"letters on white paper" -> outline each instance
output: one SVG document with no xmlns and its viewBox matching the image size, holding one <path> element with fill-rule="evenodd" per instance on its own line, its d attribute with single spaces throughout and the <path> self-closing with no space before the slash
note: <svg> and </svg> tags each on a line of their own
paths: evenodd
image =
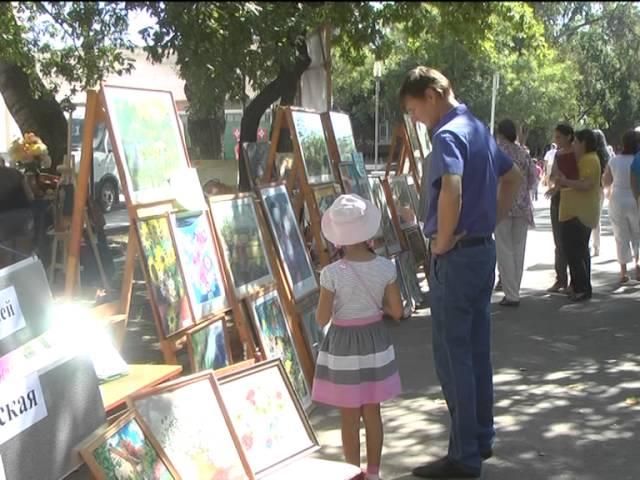
<svg viewBox="0 0 640 480">
<path fill-rule="evenodd" d="M 0 290 L 0 340 L 25 327 L 25 321 L 20 307 L 15 289 L 12 285 L 8 287 Z"/>
<path fill-rule="evenodd" d="M 38 374 L 31 374 L 25 377 L 0 383 L 0 445 L 27 429 L 47 416 L 47 410 Z"/>
</svg>

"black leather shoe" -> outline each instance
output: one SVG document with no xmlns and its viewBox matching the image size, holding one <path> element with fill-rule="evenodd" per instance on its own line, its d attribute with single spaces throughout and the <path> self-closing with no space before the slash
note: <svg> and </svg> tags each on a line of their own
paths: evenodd
<svg viewBox="0 0 640 480">
<path fill-rule="evenodd" d="M 516 301 L 508 300 L 505 296 L 499 303 L 500 306 L 511 307 L 517 307 L 520 305 L 520 301 Z"/>
<path fill-rule="evenodd" d="M 439 479 L 477 478 L 480 478 L 480 471 L 471 471 L 453 462 L 448 457 L 444 457 L 440 459 L 415 468 L 412 472 L 414 476 L 422 478 Z"/>
<path fill-rule="evenodd" d="M 492 449 L 488 449 L 490 450 L 482 451 L 480 453 L 481 457 L 483 460 L 487 460 L 491 458 L 493 456 L 493 452 Z"/>
</svg>

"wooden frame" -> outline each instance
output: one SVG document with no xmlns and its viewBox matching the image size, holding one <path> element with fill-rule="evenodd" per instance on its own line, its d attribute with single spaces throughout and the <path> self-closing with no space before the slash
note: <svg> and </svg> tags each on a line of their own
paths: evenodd
<svg viewBox="0 0 640 480">
<path fill-rule="evenodd" d="M 210 319 L 197 325 L 186 333 L 186 341 L 191 369 L 193 373 L 196 373 L 205 370 L 211 369 L 215 370 L 227 367 L 233 363 L 226 324 L 227 316 L 224 315 L 220 317 Z M 194 344 L 194 337 L 204 331 L 208 330 L 215 326 L 220 326 L 223 335 L 226 364 L 215 369 L 215 366 L 199 368 L 197 364 L 196 354 Z"/>
<path fill-rule="evenodd" d="M 134 412 L 125 411 L 115 419 L 113 423 L 107 427 L 103 427 L 95 432 L 86 440 L 80 445 L 79 450 L 80 455 L 87 465 L 93 476 L 96 480 L 106 480 L 109 478 L 105 473 L 103 469 L 98 463 L 94 456 L 94 452 L 98 449 L 127 425 L 131 422 L 135 422 L 144 436 L 145 443 L 148 442 L 151 447 L 156 453 L 158 458 L 165 466 L 170 475 L 176 480 L 180 480 L 180 477 L 171 462 L 166 455 L 164 451 L 153 435 L 149 431 L 146 426 Z M 130 452 L 114 453 L 123 459 L 130 455 Z"/>
<path fill-rule="evenodd" d="M 319 301 L 319 293 L 317 293 L 308 297 L 301 304 L 297 305 L 297 309 L 302 327 L 303 335 L 307 343 L 307 347 L 313 358 L 315 364 L 323 340 L 325 336 L 325 329 L 319 326 L 316 321 L 315 314 Z M 312 320 L 311 318 L 312 326 L 308 325 L 305 316 L 310 313 L 314 314 Z"/>
<path fill-rule="evenodd" d="M 385 172 L 385 177 L 388 178 L 391 174 L 400 175 L 408 173 L 413 175 L 416 184 L 420 185 L 420 177 L 417 166 L 417 162 L 422 162 L 422 158 L 416 159 L 412 149 L 406 122 L 403 120 L 402 124 L 396 126 L 393 132 L 390 151 Z M 414 123 L 409 120 L 412 126 Z M 408 161 L 408 172 L 407 169 L 407 159 Z M 393 167 L 395 163 L 395 171 Z"/>
<path fill-rule="evenodd" d="M 395 231 L 400 243 L 401 251 L 406 250 L 406 239 L 404 238 L 403 231 L 393 195 L 393 192 L 391 187 L 389 178 L 384 178 L 380 180 L 382 185 L 383 190 L 389 211 L 391 215 L 392 222 L 395 228 Z"/>
<path fill-rule="evenodd" d="M 374 201 L 380 209 L 383 217 L 381 224 L 381 228 L 382 238 L 389 255 L 392 256 L 402 251 L 401 237 L 398 232 L 391 208 L 389 207 L 385 190 L 383 183 L 384 178 L 374 177 L 369 177 L 369 180 Z M 385 233 L 385 222 L 387 222 L 389 233 L 393 233 L 396 241 L 389 242 L 390 238 Z"/>
<path fill-rule="evenodd" d="M 269 259 L 266 248 L 262 225 L 259 217 L 254 195 L 250 193 L 245 194 L 227 195 L 209 197 L 209 202 L 212 215 L 214 228 L 222 251 L 225 264 L 230 275 L 233 288 L 237 296 L 241 298 L 248 296 L 266 285 L 274 281 L 274 277 L 273 268 Z M 220 210 L 220 204 L 227 202 L 239 202 L 247 206 L 253 213 L 256 229 L 261 251 L 263 255 L 268 274 L 261 277 L 239 285 L 236 282 L 238 276 L 232 267 L 229 255 L 228 246 L 223 234 L 224 225 L 219 225 L 220 218 L 216 218 L 216 211 Z"/>
<path fill-rule="evenodd" d="M 127 403 L 128 407 L 140 418 L 140 422 L 145 424 L 147 430 L 153 434 L 153 427 L 149 425 L 144 417 L 140 412 L 138 406 L 140 402 L 147 398 L 174 392 L 183 388 L 199 382 L 205 382 L 209 383 L 214 397 L 217 402 L 221 415 L 229 432 L 230 437 L 241 464 L 245 477 L 228 477 L 234 479 L 246 478 L 250 480 L 255 480 L 255 477 L 250 467 L 244 450 L 231 421 L 223 399 L 219 389 L 217 381 L 212 371 L 207 371 L 198 373 L 169 382 L 157 387 L 153 387 L 128 398 Z M 185 476 L 180 474 L 180 465 L 173 459 L 172 461 L 179 475 L 185 478 Z M 166 455 L 171 460 L 171 451 L 163 447 Z M 162 438 L 157 441 L 162 445 Z M 210 439 L 212 446 L 215 440 Z"/>
<path fill-rule="evenodd" d="M 258 309 L 260 305 L 264 305 L 270 302 L 276 302 L 279 306 L 283 325 L 286 330 L 284 334 L 288 336 L 291 342 L 292 369 L 296 360 L 300 369 L 298 382 L 302 382 L 296 390 L 305 409 L 310 408 L 312 404 L 311 399 L 311 387 L 305 375 L 303 364 L 298 353 L 290 325 L 287 319 L 287 311 L 284 306 L 278 291 L 274 288 L 259 295 L 255 295 L 245 299 L 261 349 L 266 359 L 272 359 L 277 353 L 272 350 L 267 343 L 265 337 L 266 336 L 261 327 L 261 320 L 258 313 Z M 278 347 L 281 351 L 281 355 L 287 355 L 286 345 L 282 345 Z M 299 389 L 304 388 L 306 395 L 303 399 Z M 295 375 L 294 370 L 286 372 L 291 375 Z M 294 385 L 297 383 L 290 377 Z"/>
<path fill-rule="evenodd" d="M 219 383 L 223 398 L 225 398 L 225 387 L 229 387 L 233 383 L 268 370 L 275 369 L 277 370 L 289 394 L 289 397 L 299 417 L 300 422 L 305 431 L 309 441 L 306 445 L 300 445 L 299 449 L 279 459 L 274 463 L 268 466 L 258 465 L 252 464 L 251 459 L 249 461 L 255 471 L 257 477 L 260 478 L 300 458 L 308 455 L 316 451 L 320 448 L 316 435 L 297 396 L 289 378 L 280 359 L 260 363 L 246 369 L 239 371 L 220 377 Z M 227 397 L 226 400 L 228 404 L 232 405 L 231 410 L 235 407 L 241 408 L 244 415 L 248 410 L 241 405 L 237 405 Z M 237 431 L 241 426 L 233 424 Z M 237 432 L 242 436 L 242 430 Z M 234 416 L 231 412 L 232 423 Z M 250 458 L 250 454 L 246 454 Z"/>
<path fill-rule="evenodd" d="M 312 262 L 310 258 L 295 215 L 285 183 L 279 183 L 268 186 L 264 186 L 259 189 L 259 193 L 269 226 L 272 233 L 273 242 L 276 247 L 286 279 L 291 290 L 294 301 L 299 301 L 317 291 L 319 287 L 315 274 Z M 286 219 L 287 216 L 294 224 L 293 229 L 296 230 L 290 233 L 299 242 L 299 246 L 304 254 L 304 259 L 311 274 L 310 277 L 298 282 L 294 282 L 293 273 L 294 265 L 289 265 L 285 251 L 281 243 L 281 237 L 287 234 L 281 230 L 284 226 L 277 226 Z M 267 204 L 267 200 L 272 196 L 277 194 L 286 195 L 287 202 L 285 206 L 286 212 L 282 214 L 284 217 L 277 220 L 273 218 L 273 213 Z"/>
</svg>

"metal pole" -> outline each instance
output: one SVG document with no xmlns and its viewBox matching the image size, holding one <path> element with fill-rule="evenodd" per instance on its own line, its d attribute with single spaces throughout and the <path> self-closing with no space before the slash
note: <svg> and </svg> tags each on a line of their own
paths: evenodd
<svg viewBox="0 0 640 480">
<path fill-rule="evenodd" d="M 492 98 L 491 105 L 491 114 L 490 127 L 490 131 L 492 135 L 494 134 L 495 114 L 496 101 L 497 97 L 497 93 L 499 86 L 499 73 L 495 72 L 493 76 Z"/>
<path fill-rule="evenodd" d="M 378 162 L 378 155 L 379 133 L 379 94 L 380 78 L 376 76 L 375 95 L 375 151 L 374 155 L 375 157 L 374 162 L 377 168 Z"/>
</svg>

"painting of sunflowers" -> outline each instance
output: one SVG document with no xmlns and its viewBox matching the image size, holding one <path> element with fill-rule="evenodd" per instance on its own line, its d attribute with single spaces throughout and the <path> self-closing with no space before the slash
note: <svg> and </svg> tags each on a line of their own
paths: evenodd
<svg viewBox="0 0 640 480">
<path fill-rule="evenodd" d="M 169 219 L 164 216 L 139 220 L 138 225 L 142 254 L 147 271 L 149 280 L 148 285 L 151 292 L 152 302 L 156 305 L 162 332 L 165 338 L 173 335 L 193 325 L 193 320 L 184 281 L 177 260 L 175 247 L 171 237 Z"/>
</svg>

